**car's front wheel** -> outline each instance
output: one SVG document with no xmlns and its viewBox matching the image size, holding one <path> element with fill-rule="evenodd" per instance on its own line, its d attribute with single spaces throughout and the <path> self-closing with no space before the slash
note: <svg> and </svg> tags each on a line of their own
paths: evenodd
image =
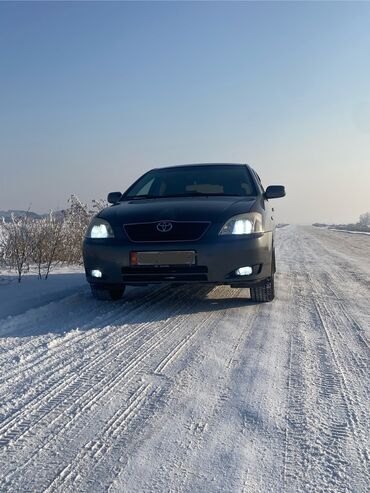
<svg viewBox="0 0 370 493">
<path fill-rule="evenodd" d="M 125 288 L 124 286 L 119 288 L 109 289 L 105 289 L 99 288 L 93 285 L 90 285 L 93 297 L 99 300 L 118 300 L 122 298 Z"/>
<path fill-rule="evenodd" d="M 270 275 L 272 276 L 265 280 L 260 284 L 258 286 L 252 287 L 250 289 L 251 300 L 257 302 L 269 302 L 273 300 L 275 296 L 274 281 L 274 274 Z"/>
</svg>

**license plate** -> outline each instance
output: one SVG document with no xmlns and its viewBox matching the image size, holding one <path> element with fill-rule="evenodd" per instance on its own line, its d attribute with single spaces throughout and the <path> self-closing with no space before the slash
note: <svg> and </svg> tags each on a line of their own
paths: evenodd
<svg viewBox="0 0 370 493">
<path fill-rule="evenodd" d="M 143 252 L 131 252 L 131 263 L 135 265 L 162 265 L 160 266 L 169 265 L 191 265 L 195 264 L 195 251 L 147 251 Z M 134 261 L 136 256 L 136 264 Z M 136 255 L 132 255 L 136 253 Z"/>
</svg>

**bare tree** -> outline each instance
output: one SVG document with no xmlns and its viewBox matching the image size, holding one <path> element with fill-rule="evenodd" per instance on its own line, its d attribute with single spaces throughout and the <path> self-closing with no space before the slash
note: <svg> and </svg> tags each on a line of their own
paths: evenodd
<svg viewBox="0 0 370 493">
<path fill-rule="evenodd" d="M 63 245 L 63 237 L 65 230 L 63 223 L 63 221 L 55 217 L 51 211 L 46 222 L 46 226 L 48 242 L 45 251 L 45 258 L 46 262 L 45 269 L 45 279 L 47 279 L 50 272 L 56 265 L 60 262 L 61 258 L 60 252 Z"/>
<path fill-rule="evenodd" d="M 39 220 L 35 220 L 32 230 L 33 251 L 32 258 L 37 267 L 39 280 L 44 274 L 44 278 L 47 279 L 50 272 L 59 262 L 63 261 L 63 248 L 68 244 L 63 241 L 63 234 L 65 229 L 63 223 L 63 219 L 55 217 L 55 215 L 52 210 L 48 216 Z"/>
<path fill-rule="evenodd" d="M 16 217 L 12 214 L 10 223 L 3 223 L 3 229 L 5 229 L 5 237 L 4 254 L 5 260 L 9 265 L 10 267 L 15 269 L 18 275 L 18 282 L 21 282 L 22 275 L 29 270 L 29 264 L 32 257 L 33 249 L 33 236 L 32 231 L 33 221 L 29 214 L 27 214 L 21 218 Z"/>
<path fill-rule="evenodd" d="M 64 232 L 65 230 L 64 239 L 64 246 L 63 250 L 65 255 L 65 260 L 71 263 L 78 264 L 82 264 L 82 244 L 86 230 L 91 218 L 91 213 L 88 208 L 88 206 L 81 201 L 76 195 L 71 195 L 69 202 L 69 208 L 65 211 Z"/>
<path fill-rule="evenodd" d="M 366 213 L 360 215 L 359 220 L 359 224 L 363 226 L 367 226 L 370 227 L 370 212 L 366 212 Z"/>
<path fill-rule="evenodd" d="M 45 262 L 45 251 L 47 244 L 48 239 L 47 236 L 47 232 L 46 223 L 45 219 L 41 219 L 34 223 L 34 227 L 32 229 L 32 238 L 33 246 L 32 257 L 32 261 L 36 264 L 38 272 L 38 278 L 41 279 L 42 275 L 43 266 Z"/>
<path fill-rule="evenodd" d="M 5 220 L 4 218 L 0 218 L 0 267 L 4 266 L 6 265 L 6 261 L 7 241 L 7 232 Z"/>
</svg>

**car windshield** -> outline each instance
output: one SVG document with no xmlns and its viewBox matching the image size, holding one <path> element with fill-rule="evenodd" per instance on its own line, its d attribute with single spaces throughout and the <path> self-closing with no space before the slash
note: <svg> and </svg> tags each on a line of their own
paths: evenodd
<svg viewBox="0 0 370 493">
<path fill-rule="evenodd" d="M 253 180 L 247 167 L 240 165 L 224 165 L 208 166 L 201 166 L 181 167 L 153 170 L 149 172 L 141 178 L 124 194 L 123 199 L 142 198 L 151 198 L 218 195 L 216 196 L 240 196 L 247 197 L 256 195 L 256 190 Z"/>
</svg>

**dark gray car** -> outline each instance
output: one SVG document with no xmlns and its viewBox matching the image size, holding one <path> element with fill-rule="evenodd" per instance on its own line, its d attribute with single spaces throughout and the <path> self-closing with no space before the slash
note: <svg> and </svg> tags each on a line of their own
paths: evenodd
<svg viewBox="0 0 370 493">
<path fill-rule="evenodd" d="M 108 201 L 113 205 L 101 211 L 90 223 L 83 246 L 83 252 L 86 275 L 94 295 L 98 298 L 119 299 L 127 285 L 206 283 L 250 288 L 252 301 L 271 301 L 274 297 L 275 250 L 273 210 L 270 205 L 270 199 L 285 196 L 284 186 L 269 186 L 265 191 L 257 174 L 250 166 L 242 164 L 195 164 L 169 167 L 151 170 L 136 181 L 124 194 L 113 192 L 108 195 Z"/>
</svg>

